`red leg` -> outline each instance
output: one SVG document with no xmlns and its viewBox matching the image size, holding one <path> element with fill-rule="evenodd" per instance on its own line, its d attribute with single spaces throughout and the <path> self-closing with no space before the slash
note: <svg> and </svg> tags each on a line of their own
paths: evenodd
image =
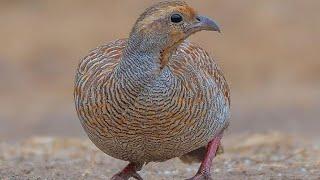
<svg viewBox="0 0 320 180">
<path fill-rule="evenodd" d="M 203 160 L 197 174 L 192 178 L 188 180 L 209 180 L 213 179 L 211 177 L 210 171 L 214 157 L 216 156 L 217 151 L 219 147 L 222 136 L 222 133 L 221 133 L 211 141 L 208 144 L 207 149 L 204 160 Z"/>
<path fill-rule="evenodd" d="M 139 165 L 135 163 L 129 163 L 123 170 L 112 177 L 111 180 L 127 180 L 132 177 L 138 180 L 143 180 L 139 174 L 138 175 L 137 171 L 141 170 L 142 166 L 143 165 Z"/>
</svg>

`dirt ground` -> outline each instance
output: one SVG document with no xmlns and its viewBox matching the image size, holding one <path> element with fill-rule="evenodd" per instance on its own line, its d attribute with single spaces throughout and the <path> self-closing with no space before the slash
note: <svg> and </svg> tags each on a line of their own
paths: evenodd
<svg viewBox="0 0 320 180">
<path fill-rule="evenodd" d="M 214 160 L 214 167 L 212 173 L 214 179 L 320 179 L 320 142 L 298 138 L 298 136 L 283 134 L 274 132 L 272 133 L 256 134 L 228 137 L 224 140 L 225 152 Z M 89 140 L 79 139 L 62 139 L 46 137 L 37 137 L 13 143 L 2 142 L 0 145 L 0 179 L 91 179 L 107 179 L 123 167 L 125 166 L 126 162 L 114 159 L 100 152 Z M 185 179 L 192 176 L 197 170 L 199 164 L 188 165 L 182 163 L 178 158 L 161 163 L 151 163 L 145 166 L 140 173 L 144 179 Z"/>
</svg>

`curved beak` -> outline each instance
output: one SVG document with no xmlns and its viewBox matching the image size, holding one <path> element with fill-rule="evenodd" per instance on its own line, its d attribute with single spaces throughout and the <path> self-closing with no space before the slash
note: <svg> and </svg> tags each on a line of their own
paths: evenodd
<svg viewBox="0 0 320 180">
<path fill-rule="evenodd" d="M 203 30 L 212 31 L 216 31 L 220 33 L 221 33 L 221 31 L 219 25 L 213 20 L 205 16 L 197 15 L 199 16 L 196 16 L 197 21 L 192 25 L 191 26 L 189 29 L 192 33 Z"/>
</svg>

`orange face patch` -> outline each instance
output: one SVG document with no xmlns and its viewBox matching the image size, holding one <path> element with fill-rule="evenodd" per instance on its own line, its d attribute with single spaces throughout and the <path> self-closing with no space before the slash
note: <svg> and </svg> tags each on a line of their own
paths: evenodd
<svg viewBox="0 0 320 180">
<path fill-rule="evenodd" d="M 150 29 L 150 25 L 154 23 L 159 18 L 167 16 L 173 12 L 178 12 L 182 14 L 187 18 L 189 19 L 193 19 L 196 15 L 196 11 L 192 8 L 186 5 L 184 6 L 168 6 L 164 8 L 160 9 L 159 9 L 151 14 L 147 14 L 149 15 L 145 17 L 141 21 L 136 24 L 138 25 L 136 25 L 139 30 L 149 31 L 153 28 Z"/>
<path fill-rule="evenodd" d="M 177 11 L 182 13 L 182 14 L 186 15 L 191 19 L 195 17 L 196 15 L 196 11 L 192 8 L 188 6 L 180 6 L 176 8 Z"/>
</svg>

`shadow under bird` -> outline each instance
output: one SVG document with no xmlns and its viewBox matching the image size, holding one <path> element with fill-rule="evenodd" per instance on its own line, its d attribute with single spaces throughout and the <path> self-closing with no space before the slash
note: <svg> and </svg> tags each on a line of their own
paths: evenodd
<svg viewBox="0 0 320 180">
<path fill-rule="evenodd" d="M 185 162 L 202 162 L 197 174 L 191 180 L 211 179 L 210 170 L 213 159 L 219 149 L 223 132 L 229 124 L 230 108 L 230 96 L 228 85 L 220 68 L 204 49 L 186 40 L 190 35 L 203 30 L 221 32 L 218 26 L 212 19 L 199 15 L 192 7 L 181 1 L 168 1 L 158 3 L 145 10 L 137 20 L 132 29 L 128 39 L 120 39 L 98 47 L 81 60 L 76 72 L 74 96 L 77 113 L 84 129 L 93 143 L 105 153 L 115 158 L 130 162 L 125 168 L 110 179 L 117 180 L 126 180 L 132 177 L 141 180 L 141 176 L 137 172 L 146 164 L 150 162 L 160 162 L 179 157 Z"/>
</svg>

